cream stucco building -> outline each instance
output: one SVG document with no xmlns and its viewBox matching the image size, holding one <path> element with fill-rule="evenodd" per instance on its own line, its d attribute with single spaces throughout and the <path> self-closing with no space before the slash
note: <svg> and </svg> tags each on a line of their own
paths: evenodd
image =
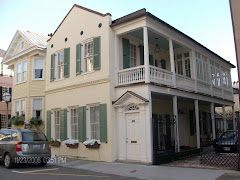
<svg viewBox="0 0 240 180">
<path fill-rule="evenodd" d="M 233 106 L 233 92 L 230 71 L 234 66 L 230 63 L 194 40 L 143 9 L 113 21 L 109 13 L 103 14 L 80 6 L 74 5 L 53 34 L 47 43 L 45 105 L 46 117 L 46 133 L 49 138 L 59 140 L 76 139 L 80 141 L 78 148 L 70 148 L 65 145 L 53 148 L 57 155 L 81 157 L 88 160 L 107 161 L 124 160 L 148 163 L 158 163 L 161 153 L 173 151 L 178 153 L 186 149 L 199 149 L 202 141 L 206 137 L 216 138 L 216 126 L 214 114 L 215 107 Z M 92 149 L 86 148 L 82 141 L 96 139 L 101 141 L 100 149 Z M 225 120 L 223 130 L 228 128 Z"/>
<path fill-rule="evenodd" d="M 14 71 L 13 85 L 12 90 L 12 116 L 19 116 L 24 115 L 25 117 L 24 125 L 18 125 L 17 128 L 24 128 L 26 124 L 29 124 L 30 117 L 40 117 L 44 122 L 45 118 L 44 104 L 45 100 L 45 72 L 46 50 L 46 45 L 47 37 L 30 31 L 25 31 L 17 30 L 17 31 L 12 40 L 3 59 L 4 64 L 8 65 L 8 68 Z"/>
</svg>

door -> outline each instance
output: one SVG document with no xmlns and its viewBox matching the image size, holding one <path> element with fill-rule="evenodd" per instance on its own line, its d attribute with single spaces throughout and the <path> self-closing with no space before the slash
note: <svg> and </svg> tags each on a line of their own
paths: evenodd
<svg viewBox="0 0 240 180">
<path fill-rule="evenodd" d="M 130 114 L 126 114 L 127 126 L 127 132 L 126 139 L 127 147 L 126 145 L 127 151 L 127 159 L 129 160 L 133 160 L 140 161 L 141 159 L 141 141 L 140 137 L 141 127 L 139 117 L 139 113 L 132 113 Z"/>
<path fill-rule="evenodd" d="M 179 142 L 180 146 L 189 146 L 189 140 L 188 121 L 186 115 L 182 114 L 181 113 L 178 117 L 179 124 L 178 122 L 179 130 Z"/>
</svg>

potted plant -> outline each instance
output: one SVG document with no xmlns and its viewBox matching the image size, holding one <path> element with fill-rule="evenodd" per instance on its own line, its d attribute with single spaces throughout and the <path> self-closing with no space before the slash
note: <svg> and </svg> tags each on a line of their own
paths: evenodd
<svg viewBox="0 0 240 180">
<path fill-rule="evenodd" d="M 60 147 L 61 143 L 61 142 L 55 139 L 56 140 L 51 139 L 50 141 L 50 145 L 54 147 Z"/>
<path fill-rule="evenodd" d="M 23 125 L 25 120 L 25 115 L 23 114 L 19 116 L 12 116 L 10 119 L 11 124 L 18 125 Z"/>
<path fill-rule="evenodd" d="M 79 141 L 74 139 L 66 139 L 68 140 L 64 140 L 62 143 L 66 145 L 68 147 L 73 148 L 77 148 L 79 145 Z"/>
<path fill-rule="evenodd" d="M 101 142 L 98 140 L 93 139 L 91 140 L 87 140 L 82 143 L 87 147 L 85 148 L 96 149 L 100 148 L 100 146 Z"/>
<path fill-rule="evenodd" d="M 29 122 L 30 122 L 30 124 L 37 126 L 42 124 L 42 119 L 39 117 L 32 117 Z"/>
</svg>

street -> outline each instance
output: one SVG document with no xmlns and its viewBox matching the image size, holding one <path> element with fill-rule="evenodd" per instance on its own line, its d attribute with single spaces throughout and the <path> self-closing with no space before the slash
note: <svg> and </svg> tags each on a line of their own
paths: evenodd
<svg viewBox="0 0 240 180">
<path fill-rule="evenodd" d="M 70 168 L 51 165 L 48 165 L 44 167 L 41 167 L 36 165 L 32 165 L 24 164 L 18 165 L 11 169 L 6 169 L 3 165 L 3 163 L 0 163 L 0 179 L 3 180 L 10 180 L 14 179 L 23 180 L 43 180 L 41 179 L 48 180 L 67 180 L 65 179 L 71 180 L 75 180 L 79 179 L 83 180 L 88 179 L 86 180 L 107 179 L 111 180 L 112 179 L 116 180 L 125 179 L 137 179 L 135 178 L 131 178 L 118 176 L 107 174 L 100 173 L 83 170 Z"/>
</svg>

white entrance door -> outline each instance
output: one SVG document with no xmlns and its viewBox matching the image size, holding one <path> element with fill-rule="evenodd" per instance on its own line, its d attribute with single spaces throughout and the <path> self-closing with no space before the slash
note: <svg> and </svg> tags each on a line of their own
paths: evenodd
<svg viewBox="0 0 240 180">
<path fill-rule="evenodd" d="M 179 142 L 180 146 L 189 146 L 189 138 L 188 125 L 188 121 L 186 117 L 186 115 L 180 114 L 179 116 L 178 114 L 179 128 Z"/>
<path fill-rule="evenodd" d="M 126 114 L 127 126 L 127 137 L 126 142 L 127 144 L 126 149 L 127 147 L 127 159 L 129 160 L 133 160 L 140 161 L 141 159 L 141 141 L 140 136 L 141 128 L 140 123 L 141 125 L 139 118 L 139 113 L 133 113 L 129 114 Z"/>
</svg>

